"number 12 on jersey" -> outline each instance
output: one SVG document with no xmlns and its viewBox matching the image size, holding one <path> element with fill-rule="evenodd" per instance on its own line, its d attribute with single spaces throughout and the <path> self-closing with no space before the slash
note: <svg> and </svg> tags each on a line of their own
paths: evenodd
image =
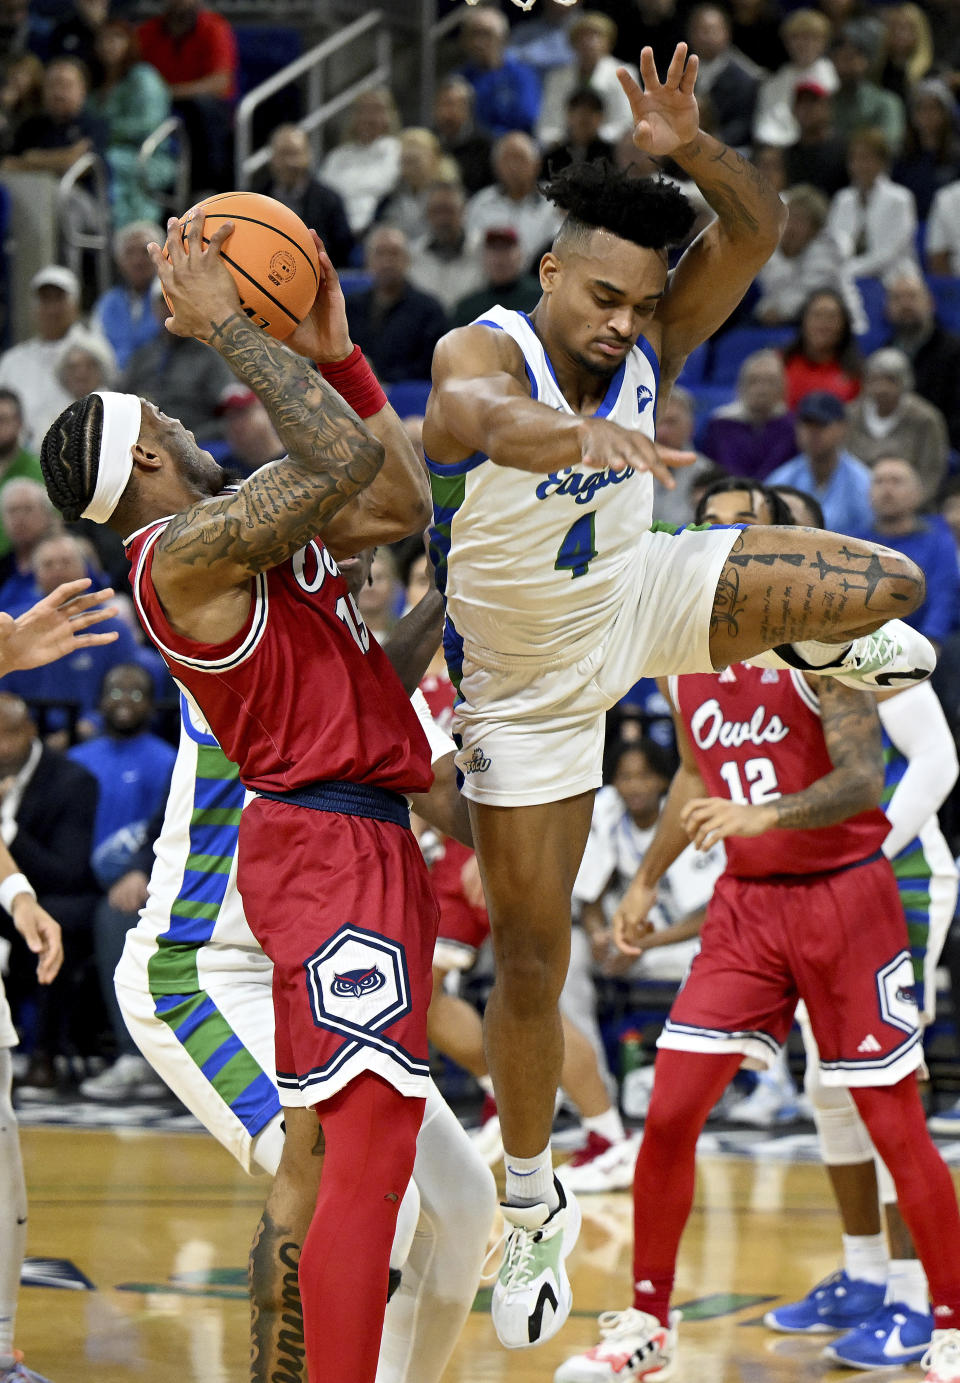
<svg viewBox="0 0 960 1383">
<path fill-rule="evenodd" d="M 570 570 L 572 579 L 587 574 L 590 562 L 599 555 L 595 545 L 595 510 L 577 518 L 564 537 L 554 565 L 556 570 Z"/>
</svg>

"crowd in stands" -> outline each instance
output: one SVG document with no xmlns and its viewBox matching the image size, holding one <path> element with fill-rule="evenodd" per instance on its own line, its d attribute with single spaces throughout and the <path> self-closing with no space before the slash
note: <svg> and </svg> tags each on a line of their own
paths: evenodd
<svg viewBox="0 0 960 1383">
<path fill-rule="evenodd" d="M 953 0 L 885 4 L 824 0 L 814 6 L 767 0 L 691 4 L 684 0 L 540 0 L 529 16 L 494 1 L 463 10 L 427 122 L 403 125 L 407 93 L 374 87 L 357 97 L 320 155 L 297 124 L 277 125 L 254 188 L 283 201 L 319 232 L 344 282 L 352 331 L 417 440 L 435 345 L 448 329 L 473 321 L 494 303 L 529 312 L 541 296 L 536 265 L 562 219 L 539 189 L 546 172 L 595 157 L 679 183 L 695 202 L 698 233 L 712 213 L 678 168 L 638 153 L 616 67 L 636 73 L 641 45 L 650 44 L 662 73 L 680 39 L 701 58 L 697 89 L 703 126 L 751 158 L 782 194 L 789 213 L 782 241 L 729 323 L 691 357 L 656 422 L 660 441 L 697 452 L 674 491 L 657 494 L 655 517 L 678 525 L 690 520 L 703 484 L 725 474 L 797 486 L 816 495 L 832 528 L 906 550 L 928 573 L 928 600 L 911 619 L 943 650 L 937 689 L 960 736 L 960 41 Z M 231 124 L 240 78 L 237 40 L 229 21 L 199 0 L 165 0 L 159 13 L 136 25 L 131 4 L 75 0 L 53 29 L 37 30 L 28 0 L 0 0 L 0 171 L 60 174 L 89 151 L 101 155 L 109 172 L 115 283 L 90 306 L 89 288 L 60 263 L 44 266 L 27 284 L 34 330 L 0 355 L 0 608 L 18 613 L 69 571 L 126 586 L 124 557 L 105 529 L 61 524 L 43 494 L 36 455 L 46 427 L 66 404 L 97 387 L 140 393 L 180 419 L 225 464 L 244 475 L 282 452 L 264 407 L 203 344 L 170 336 L 147 244 L 159 240 L 174 170 L 172 144 L 140 159 L 141 143 L 171 111 L 181 117 L 190 147 L 193 196 L 233 186 Z M 31 833 L 50 827 L 25 813 L 47 780 L 65 820 L 44 840 L 50 885 L 40 899 L 61 922 L 83 973 L 107 976 L 121 936 L 143 898 L 152 818 L 169 773 L 155 708 L 175 701 L 173 686 L 121 599 L 118 642 L 50 669 L 0 679 L 0 830 L 29 874 Z M 39 1085 L 57 1053 L 94 1050 L 68 991 L 41 1000 L 24 972 Z M 407 569 L 422 560 L 415 547 L 380 555 L 360 606 L 375 633 L 386 633 L 401 606 Z M 656 690 L 640 685 L 614 716 L 616 725 L 664 731 Z M 117 1055 L 136 1061 L 120 1023 L 114 1023 Z"/>
</svg>

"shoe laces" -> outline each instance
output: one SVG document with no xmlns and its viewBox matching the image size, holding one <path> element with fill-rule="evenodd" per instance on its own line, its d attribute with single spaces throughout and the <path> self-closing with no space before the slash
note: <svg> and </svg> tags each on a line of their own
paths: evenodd
<svg viewBox="0 0 960 1383">
<path fill-rule="evenodd" d="M 897 656 L 901 651 L 899 642 L 882 627 L 865 638 L 862 642 L 858 640 L 853 646 L 852 660 L 859 671 L 869 671 L 882 666 Z"/>
<path fill-rule="evenodd" d="M 951 1383 L 960 1373 L 960 1330 L 953 1329 L 944 1331 L 937 1331 L 931 1344 L 921 1360 L 921 1367 L 928 1369 L 949 1369 L 953 1371 L 953 1380 L 944 1376 L 943 1383 Z"/>
<path fill-rule="evenodd" d="M 628 1308 L 621 1311 L 609 1311 L 601 1313 L 598 1319 L 599 1330 L 605 1340 L 615 1340 L 619 1337 L 636 1333 L 639 1329 L 654 1331 L 663 1328 L 658 1320 L 651 1315 L 633 1308 Z"/>
<path fill-rule="evenodd" d="M 536 1246 L 545 1236 L 544 1231 L 545 1227 L 532 1231 L 516 1225 L 507 1233 L 503 1259 L 499 1275 L 507 1292 L 527 1286 L 534 1275 Z"/>
<path fill-rule="evenodd" d="M 840 1297 L 847 1295 L 847 1289 L 844 1280 L 844 1272 L 839 1268 L 825 1278 L 812 1289 L 811 1294 L 815 1300 L 828 1295 Z"/>
</svg>

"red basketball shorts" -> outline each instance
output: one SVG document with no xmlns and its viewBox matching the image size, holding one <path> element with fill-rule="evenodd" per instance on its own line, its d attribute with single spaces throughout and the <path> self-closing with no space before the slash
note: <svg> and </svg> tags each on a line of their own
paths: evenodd
<svg viewBox="0 0 960 1383">
<path fill-rule="evenodd" d="M 429 1082 L 426 1018 L 431 992 L 431 965 L 438 921 L 437 908 L 419 846 L 412 832 L 399 825 L 256 798 L 243 811 L 239 833 L 238 884 L 250 928 L 274 965 L 273 990 L 277 1079 L 282 1105 L 312 1106 L 326 1100 L 366 1069 L 377 1073 L 404 1095 L 425 1097 Z"/>
<path fill-rule="evenodd" d="M 473 852 L 455 840 L 447 838 L 444 842 L 444 853 L 430 869 L 430 878 L 439 908 L 440 920 L 434 960 L 435 965 L 442 970 L 466 970 L 475 962 L 477 952 L 487 939 L 490 929 L 489 918 L 485 907 L 472 905 L 465 896 L 461 879 L 463 867 L 473 858 Z"/>
<path fill-rule="evenodd" d="M 658 1045 L 696 1052 L 742 1052 L 751 1065 L 769 1066 L 790 1029 L 797 1000 L 805 1000 L 821 1057 L 824 1084 L 866 1086 L 895 1084 L 922 1063 L 920 1028 L 905 920 L 893 872 L 885 858 L 872 856 L 867 862 L 838 872 L 806 877 L 753 880 L 721 875 L 707 909 L 699 953 L 673 1006 Z"/>
</svg>

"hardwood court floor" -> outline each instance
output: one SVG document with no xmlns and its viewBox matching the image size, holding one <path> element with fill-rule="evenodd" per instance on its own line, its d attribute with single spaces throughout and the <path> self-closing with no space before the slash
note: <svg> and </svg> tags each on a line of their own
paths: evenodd
<svg viewBox="0 0 960 1383">
<path fill-rule="evenodd" d="M 258 1218 L 267 1183 L 249 1179 L 220 1147 L 204 1135 L 29 1128 L 21 1130 L 30 1199 L 28 1254 L 32 1260 L 67 1260 L 96 1289 L 64 1290 L 25 1285 L 20 1298 L 18 1341 L 32 1367 L 58 1383 L 245 1383 L 247 1353 L 244 1269 L 249 1241 Z M 758 1322 L 768 1301 L 800 1294 L 837 1265 L 839 1234 L 820 1167 L 706 1157 L 701 1160 L 696 1207 L 682 1248 L 677 1303 L 697 1302 L 681 1332 L 682 1353 L 675 1383 L 838 1383 L 857 1374 L 827 1367 L 817 1342 L 770 1334 Z M 585 1226 L 572 1264 L 575 1312 L 558 1339 L 534 1351 L 508 1353 L 498 1346 L 488 1314 L 477 1310 L 470 1318 L 444 1383 L 550 1383 L 555 1366 L 568 1354 L 595 1342 L 595 1314 L 629 1303 L 630 1203 L 627 1193 L 581 1198 Z M 882 1373 L 888 1383 L 918 1382 L 919 1368 Z M 69 1269 L 34 1261 L 31 1271 L 62 1277 Z"/>
</svg>

